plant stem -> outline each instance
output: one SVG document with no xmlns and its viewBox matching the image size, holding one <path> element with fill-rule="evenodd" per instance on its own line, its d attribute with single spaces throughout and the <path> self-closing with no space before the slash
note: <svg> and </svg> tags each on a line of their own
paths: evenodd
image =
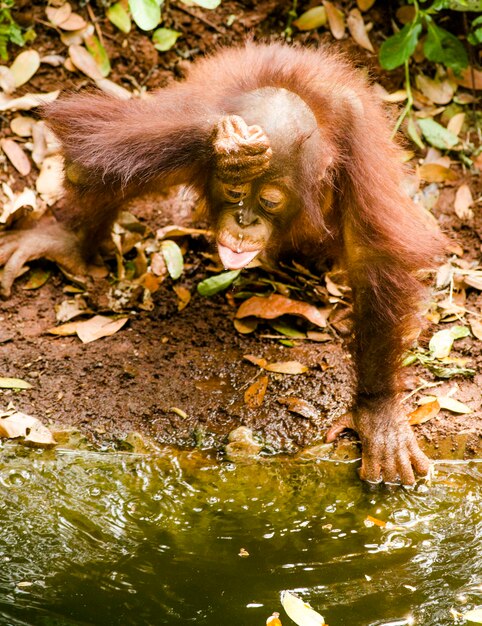
<svg viewBox="0 0 482 626">
<path fill-rule="evenodd" d="M 406 117 L 410 112 L 412 108 L 413 104 L 413 96 L 411 88 L 410 76 L 409 67 L 409 62 L 408 58 L 405 62 L 405 87 L 407 95 L 407 102 L 396 123 L 392 134 L 392 138 L 395 136 Z"/>
</svg>

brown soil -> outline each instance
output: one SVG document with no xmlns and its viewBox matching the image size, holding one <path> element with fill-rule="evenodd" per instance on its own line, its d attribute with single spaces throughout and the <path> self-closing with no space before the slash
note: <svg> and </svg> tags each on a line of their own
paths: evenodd
<svg viewBox="0 0 482 626">
<path fill-rule="evenodd" d="M 233 327 L 235 308 L 224 294 L 208 299 L 196 295 L 195 286 L 206 274 L 208 244 L 199 241 L 189 246 L 187 270 L 179 282 L 194 293 L 190 304 L 181 313 L 169 278 L 154 295 L 153 311 L 131 311 L 129 324 L 115 335 L 86 345 L 72 337 L 55 338 L 44 331 L 56 324 L 55 306 L 67 298 L 63 292 L 66 280 L 56 269 L 48 283 L 38 290 L 25 291 L 23 278 L 17 281 L 12 298 L 1 304 L 0 355 L 0 375 L 23 378 L 33 385 L 29 391 L 1 390 L 1 410 L 12 402 L 16 408 L 58 427 L 74 427 L 102 446 L 118 445 L 134 430 L 161 443 L 219 448 L 226 443 L 228 433 L 240 425 L 248 425 L 264 444 L 267 451 L 293 451 L 322 441 L 325 428 L 350 405 L 350 359 L 341 339 L 334 334 L 328 343 L 295 342 L 295 347 L 283 347 L 278 341 L 261 337 L 274 331 L 263 325 L 254 335 L 240 335 Z M 176 50 L 160 55 L 146 36 L 135 30 L 127 37 L 115 30 L 105 19 L 99 19 L 113 68 L 111 79 L 130 88 L 133 84 L 155 89 L 182 75 L 192 56 L 212 49 L 216 44 L 242 40 L 249 31 L 257 37 L 280 38 L 291 3 L 267 0 L 260 2 L 223 2 L 215 12 L 171 6 L 167 26 L 182 30 L 184 36 Z M 456 415 L 443 410 L 436 418 L 416 428 L 420 441 L 434 456 L 477 456 L 482 433 L 480 385 L 482 377 L 479 372 L 472 380 L 458 379 L 445 382 L 437 391 L 458 386 L 456 397 L 475 409 L 470 415 Z M 259 374 L 259 369 L 242 358 L 248 353 L 274 361 L 297 360 L 309 366 L 308 373 L 298 376 L 270 374 L 267 393 L 260 409 L 247 408 L 243 392 Z M 480 216 L 472 227 L 461 226 L 453 211 L 453 196 L 460 181 L 444 189 L 435 211 L 443 227 L 463 246 L 466 260 L 478 259 L 480 247 Z M 153 227 L 182 221 L 177 214 L 178 196 L 167 199 L 150 197 L 136 203 L 135 211 Z M 28 85 L 28 91 L 47 91 L 62 87 L 76 89 L 87 80 L 64 69 L 44 65 Z M 56 33 L 37 22 L 35 48 L 42 53 L 66 53 Z M 470 337 L 457 342 L 457 355 L 469 357 L 471 366 L 477 369 L 482 360 L 480 342 Z M 288 396 L 304 399 L 315 408 L 319 418 L 308 418 L 289 412 L 282 399 Z M 408 368 L 407 392 L 434 378 L 420 366 Z M 343 46 L 352 49 L 356 61 L 376 70 L 374 58 L 347 40 Z M 297 37 L 298 41 L 315 44 L 329 35 L 308 32 Z M 482 301 L 475 290 L 469 297 L 471 308 L 480 312 Z M 8 164 L 4 164 L 4 176 L 20 178 Z M 43 10 L 42 3 L 34 7 L 34 17 L 39 17 Z M 407 412 L 415 407 L 416 394 L 407 403 Z M 229 28 L 225 24 L 232 14 L 237 18 Z M 387 84 L 394 80 L 394 75 L 381 78 Z M 2 130 L 9 135 L 7 115 Z M 183 208 L 182 222 L 190 222 Z M 427 338 L 439 328 L 428 329 Z M 103 17 L 103 8 L 95 11 Z"/>
</svg>

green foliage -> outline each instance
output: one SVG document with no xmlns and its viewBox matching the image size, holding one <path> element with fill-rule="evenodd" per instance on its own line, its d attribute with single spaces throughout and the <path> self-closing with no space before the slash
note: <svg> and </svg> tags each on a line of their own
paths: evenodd
<svg viewBox="0 0 482 626">
<path fill-rule="evenodd" d="M 413 54 L 425 26 L 427 33 L 424 44 L 424 51 L 426 58 L 433 62 L 440 63 L 454 70 L 457 74 L 468 65 L 468 56 L 465 47 L 457 37 L 435 23 L 432 16 L 441 10 L 448 9 L 460 11 L 482 11 L 481 0 L 436 0 L 426 7 L 420 8 L 418 0 L 413 0 L 414 14 L 412 21 L 407 24 L 397 33 L 389 38 L 382 44 L 379 57 L 381 65 L 386 69 L 391 70 L 406 63 Z M 481 18 L 479 17 L 474 20 L 470 43 L 479 42 L 482 37 Z"/>
<path fill-rule="evenodd" d="M 197 292 L 202 296 L 209 297 L 228 288 L 236 279 L 240 274 L 242 270 L 232 270 L 207 278 L 197 285 Z"/>
<path fill-rule="evenodd" d="M 444 65 L 451 68 L 457 73 L 468 65 L 468 58 L 467 53 L 461 41 L 449 32 L 444 29 L 437 26 L 429 16 L 426 16 L 427 28 L 427 36 L 424 45 L 424 52 L 426 57 L 430 60 Z"/>
<path fill-rule="evenodd" d="M 408 60 L 415 50 L 423 25 L 419 22 L 413 22 L 406 25 L 397 33 L 385 41 L 381 47 L 379 56 L 382 67 L 388 70 L 391 70 L 402 65 Z"/>
<path fill-rule="evenodd" d="M 178 38 L 182 34 L 178 31 L 171 29 L 160 27 L 153 33 L 152 40 L 156 49 L 162 52 L 166 51 L 172 48 L 175 44 Z"/>
<path fill-rule="evenodd" d="M 482 44 L 482 15 L 473 20 L 472 25 L 472 29 L 468 36 L 468 39 L 471 44 L 475 46 Z"/>
<path fill-rule="evenodd" d="M 16 23 L 11 15 L 10 9 L 14 7 L 14 0 L 2 0 L 0 3 L 0 58 L 4 61 L 8 59 L 8 53 L 7 48 L 9 43 L 13 43 L 17 45 L 22 46 L 26 43 L 20 27 Z"/>
<path fill-rule="evenodd" d="M 459 141 L 457 136 L 435 121 L 430 118 L 418 120 L 418 124 L 424 136 L 428 143 L 437 148 L 444 150 L 454 147 Z"/>
<path fill-rule="evenodd" d="M 129 7 L 134 21 L 140 29 L 147 31 L 157 27 L 161 20 L 161 5 L 163 4 L 163 0 L 129 0 Z"/>
<path fill-rule="evenodd" d="M 131 20 L 129 14 L 121 3 L 117 2 L 108 8 L 106 14 L 109 20 L 122 32 L 126 34 L 130 32 L 131 26 Z"/>
</svg>

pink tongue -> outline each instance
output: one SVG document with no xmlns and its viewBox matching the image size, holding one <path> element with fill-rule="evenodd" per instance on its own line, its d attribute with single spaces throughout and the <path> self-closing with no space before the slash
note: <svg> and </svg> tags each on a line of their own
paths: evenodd
<svg viewBox="0 0 482 626">
<path fill-rule="evenodd" d="M 225 269 L 230 269 L 232 270 L 244 268 L 252 260 L 256 257 L 260 250 L 247 251 L 245 252 L 236 252 L 226 246 L 218 243 L 218 252 L 222 263 Z"/>
</svg>

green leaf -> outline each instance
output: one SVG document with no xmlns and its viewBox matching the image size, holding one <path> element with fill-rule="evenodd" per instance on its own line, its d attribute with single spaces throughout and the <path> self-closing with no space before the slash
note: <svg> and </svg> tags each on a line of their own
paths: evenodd
<svg viewBox="0 0 482 626">
<path fill-rule="evenodd" d="M 440 149 L 449 149 L 455 146 L 459 141 L 458 137 L 453 133 L 432 119 L 427 118 L 418 120 L 418 124 L 426 140 L 433 146 Z"/>
<path fill-rule="evenodd" d="M 439 10 L 448 9 L 458 11 L 469 11 L 478 12 L 482 10 L 481 1 L 479 0 L 436 0 L 429 9 L 434 10 Z"/>
<path fill-rule="evenodd" d="M 424 44 L 424 53 L 428 60 L 435 62 L 442 63 L 447 67 L 451 67 L 457 74 L 462 69 L 468 66 L 468 58 L 467 53 L 462 43 L 454 35 L 442 28 L 436 25 L 431 19 L 427 19 L 427 28 L 428 32 Z"/>
<path fill-rule="evenodd" d="M 202 296 L 209 297 L 228 288 L 240 274 L 242 270 L 231 270 L 206 279 L 197 285 L 197 292 Z"/>
<path fill-rule="evenodd" d="M 406 25 L 397 33 L 386 40 L 382 45 L 380 49 L 379 56 L 380 64 L 384 69 L 391 70 L 402 65 L 408 60 L 415 50 L 422 27 L 421 22 L 414 22 Z"/>
<path fill-rule="evenodd" d="M 31 384 L 21 379 L 15 378 L 10 378 L 0 377 L 0 388 L 5 389 L 29 389 L 33 386 Z"/>
<path fill-rule="evenodd" d="M 166 51 L 172 48 L 175 44 L 178 38 L 182 34 L 181 32 L 166 28 L 158 28 L 153 34 L 152 40 L 156 49 L 162 52 Z"/>
<path fill-rule="evenodd" d="M 407 124 L 407 132 L 409 136 L 412 140 L 421 150 L 425 150 L 425 146 L 421 138 L 414 120 L 412 117 L 410 117 Z"/>
<path fill-rule="evenodd" d="M 129 33 L 131 29 L 131 20 L 129 15 L 122 4 L 119 1 L 118 3 L 111 5 L 107 10 L 106 14 L 111 23 L 124 33 Z"/>
<path fill-rule="evenodd" d="M 293 338 L 306 338 L 306 334 L 291 326 L 285 322 L 281 320 L 270 320 L 270 325 L 273 329 L 282 334 L 288 337 Z"/>
<path fill-rule="evenodd" d="M 104 78 L 108 76 L 111 70 L 111 67 L 108 55 L 104 47 L 99 40 L 95 35 L 91 35 L 84 38 L 84 42 L 89 52 L 94 59 Z"/>
<path fill-rule="evenodd" d="M 191 5 L 193 4 L 201 7 L 206 9 L 210 9 L 211 10 L 216 8 L 221 4 L 221 0 L 189 0 L 188 2 L 184 2 L 184 0 L 180 0 L 185 4 L 187 5 Z"/>
<path fill-rule="evenodd" d="M 433 357 L 439 359 L 447 357 L 451 350 L 454 340 L 462 338 L 470 335 L 470 330 L 464 326 L 453 326 L 453 327 L 436 332 L 432 337 L 429 343 L 429 349 Z"/>
<path fill-rule="evenodd" d="M 183 270 L 184 264 L 182 252 L 177 243 L 171 240 L 165 240 L 161 242 L 161 251 L 164 258 L 169 275 L 175 280 L 179 278 Z"/>
<path fill-rule="evenodd" d="M 160 6 L 163 1 L 155 0 L 129 0 L 129 6 L 133 19 L 139 28 L 143 30 L 151 30 L 157 27 L 161 20 L 161 11 Z"/>
</svg>

